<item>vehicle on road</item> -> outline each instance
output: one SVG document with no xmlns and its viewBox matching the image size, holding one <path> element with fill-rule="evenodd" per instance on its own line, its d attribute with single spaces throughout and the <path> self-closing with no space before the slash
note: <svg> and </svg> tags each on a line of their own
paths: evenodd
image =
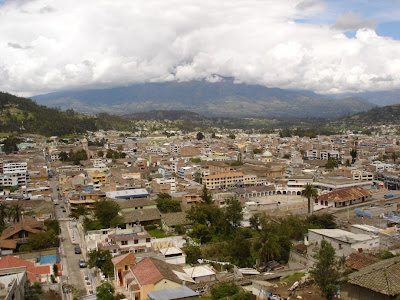
<svg viewBox="0 0 400 300">
<path fill-rule="evenodd" d="M 81 248 L 78 246 L 77 245 L 74 249 L 75 254 L 81 254 Z"/>
<path fill-rule="evenodd" d="M 395 197 L 394 196 L 394 194 L 385 194 L 384 197 L 386 199 Z"/>
<path fill-rule="evenodd" d="M 87 267 L 86 263 L 84 259 L 80 259 L 79 262 L 80 269 L 81 268 L 86 268 Z"/>
</svg>

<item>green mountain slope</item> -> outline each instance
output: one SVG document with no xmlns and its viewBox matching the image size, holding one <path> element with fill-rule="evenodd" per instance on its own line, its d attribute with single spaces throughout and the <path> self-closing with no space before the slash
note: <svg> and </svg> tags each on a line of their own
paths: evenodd
<svg viewBox="0 0 400 300">
<path fill-rule="evenodd" d="M 47 136 L 57 135 L 60 136 L 75 133 L 83 133 L 89 130 L 94 131 L 99 129 L 110 130 L 108 129 L 127 130 L 132 130 L 132 121 L 118 117 L 105 114 L 100 114 L 96 116 L 89 116 L 76 113 L 72 110 L 68 110 L 64 112 L 56 108 L 50 108 L 40 105 L 29 99 L 19 97 L 6 93 L 0 92 L 0 132 L 18 132 L 35 133 Z"/>
<path fill-rule="evenodd" d="M 400 104 L 374 108 L 368 111 L 356 114 L 343 117 L 331 122 L 332 125 L 340 126 L 349 128 L 354 127 L 370 126 L 379 125 L 396 125 L 400 124 Z"/>
</svg>

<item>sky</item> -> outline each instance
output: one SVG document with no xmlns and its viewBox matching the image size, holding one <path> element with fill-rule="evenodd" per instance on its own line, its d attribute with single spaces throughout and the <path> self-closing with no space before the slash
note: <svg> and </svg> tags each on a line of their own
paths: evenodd
<svg viewBox="0 0 400 300">
<path fill-rule="evenodd" d="M 199 80 L 215 81 L 220 79 L 212 74 L 235 78 L 236 82 L 288 89 L 310 90 L 321 94 L 391 90 L 400 88 L 400 0 L 201 0 L 4 0 L 0 0 L 0 91 L 27 96 L 57 91 L 122 86 L 134 83 Z"/>
</svg>

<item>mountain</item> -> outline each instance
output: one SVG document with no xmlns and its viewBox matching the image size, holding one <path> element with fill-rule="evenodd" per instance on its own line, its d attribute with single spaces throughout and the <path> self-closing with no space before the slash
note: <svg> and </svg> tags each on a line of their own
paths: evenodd
<svg viewBox="0 0 400 300">
<path fill-rule="evenodd" d="M 208 120 L 208 118 L 193 112 L 185 110 L 153 110 L 146 112 L 134 113 L 121 116 L 129 119 L 146 120 L 155 120 L 162 121 L 164 120 L 175 121 L 200 122 Z"/>
<path fill-rule="evenodd" d="M 343 117 L 336 120 L 332 122 L 332 124 L 339 125 L 348 128 L 356 126 L 357 127 L 369 126 L 378 125 L 385 125 L 389 124 L 396 125 L 400 124 L 400 104 L 396 104 L 394 105 L 374 108 L 368 111 L 356 114 Z"/>
<path fill-rule="evenodd" d="M 0 92 L 0 132 L 5 132 L 10 133 L 14 132 L 33 133 L 49 136 L 56 135 L 60 136 L 69 134 L 84 133 L 88 130 L 95 131 L 99 129 L 103 129 L 132 130 L 132 121 L 103 113 L 96 116 L 91 116 L 79 114 L 70 109 L 64 112 L 58 109 L 42 106 L 29 99 L 19 97 L 6 93 Z"/>
<path fill-rule="evenodd" d="M 387 106 L 391 105 L 400 104 L 400 88 L 395 90 L 372 92 L 351 93 L 331 95 L 318 95 L 322 98 L 330 97 L 332 99 L 341 99 L 347 97 L 360 97 L 367 100 L 372 103 L 378 106 Z"/>
<path fill-rule="evenodd" d="M 258 85 L 237 84 L 231 79 L 224 78 L 218 82 L 198 81 L 178 82 L 146 83 L 108 89 L 102 89 L 75 91 L 65 91 L 31 97 L 38 102 L 47 106 L 60 107 L 64 109 L 72 108 L 80 112 L 89 113 L 109 112 L 115 114 L 124 114 L 155 110 L 189 110 L 207 116 L 254 117 L 265 117 L 274 118 L 291 117 L 306 118 L 310 117 L 332 119 L 348 114 L 360 112 L 375 106 L 366 100 L 352 97 L 337 101 L 322 99 L 310 94 L 276 88 L 269 88 Z"/>
</svg>

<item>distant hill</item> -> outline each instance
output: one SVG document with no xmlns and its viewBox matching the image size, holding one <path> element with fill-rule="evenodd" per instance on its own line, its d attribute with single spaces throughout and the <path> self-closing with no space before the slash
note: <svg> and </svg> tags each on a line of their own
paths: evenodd
<svg viewBox="0 0 400 300">
<path fill-rule="evenodd" d="M 341 99 L 347 97 L 360 97 L 367 100 L 372 103 L 378 106 L 387 106 L 391 105 L 400 104 L 400 88 L 395 90 L 372 92 L 351 93 L 331 95 L 321 95 L 322 98 L 330 97 L 332 99 Z"/>
<path fill-rule="evenodd" d="M 310 117 L 332 119 L 348 114 L 355 113 L 373 108 L 373 104 L 364 99 L 352 97 L 338 101 L 331 100 L 315 97 L 314 94 L 266 87 L 258 85 L 236 84 L 230 79 L 223 79 L 219 82 L 197 81 L 134 84 L 129 86 L 106 89 L 75 91 L 66 91 L 36 96 L 32 98 L 43 105 L 60 107 L 64 109 L 73 108 L 79 112 L 90 113 L 106 112 L 120 115 L 155 110 L 189 110 L 208 117 L 257 117 L 280 118 L 291 117 L 306 118 Z"/>
<path fill-rule="evenodd" d="M 89 116 L 76 113 L 72 110 L 64 111 L 54 108 L 50 108 L 40 105 L 29 99 L 19 97 L 6 93 L 0 92 L 0 132 L 18 132 L 35 133 L 47 136 L 57 135 L 59 136 L 77 133 L 83 133 L 88 130 L 95 131 L 99 129 L 103 129 L 132 130 L 132 121 L 118 117 L 105 114 L 100 114 L 96 116 Z"/>
<path fill-rule="evenodd" d="M 193 112 L 185 110 L 153 110 L 146 112 L 134 113 L 122 116 L 122 117 L 131 119 L 144 120 L 157 120 L 161 121 L 166 120 L 172 121 L 176 121 L 201 122 L 209 119 L 205 117 Z"/>
<path fill-rule="evenodd" d="M 393 105 L 387 106 L 374 108 L 368 111 L 356 114 L 343 117 L 336 120 L 331 123 L 333 123 L 347 127 L 356 126 L 360 127 L 363 126 L 384 125 L 388 124 L 399 125 L 400 123 L 400 104 L 395 104 L 397 105 Z"/>
</svg>

